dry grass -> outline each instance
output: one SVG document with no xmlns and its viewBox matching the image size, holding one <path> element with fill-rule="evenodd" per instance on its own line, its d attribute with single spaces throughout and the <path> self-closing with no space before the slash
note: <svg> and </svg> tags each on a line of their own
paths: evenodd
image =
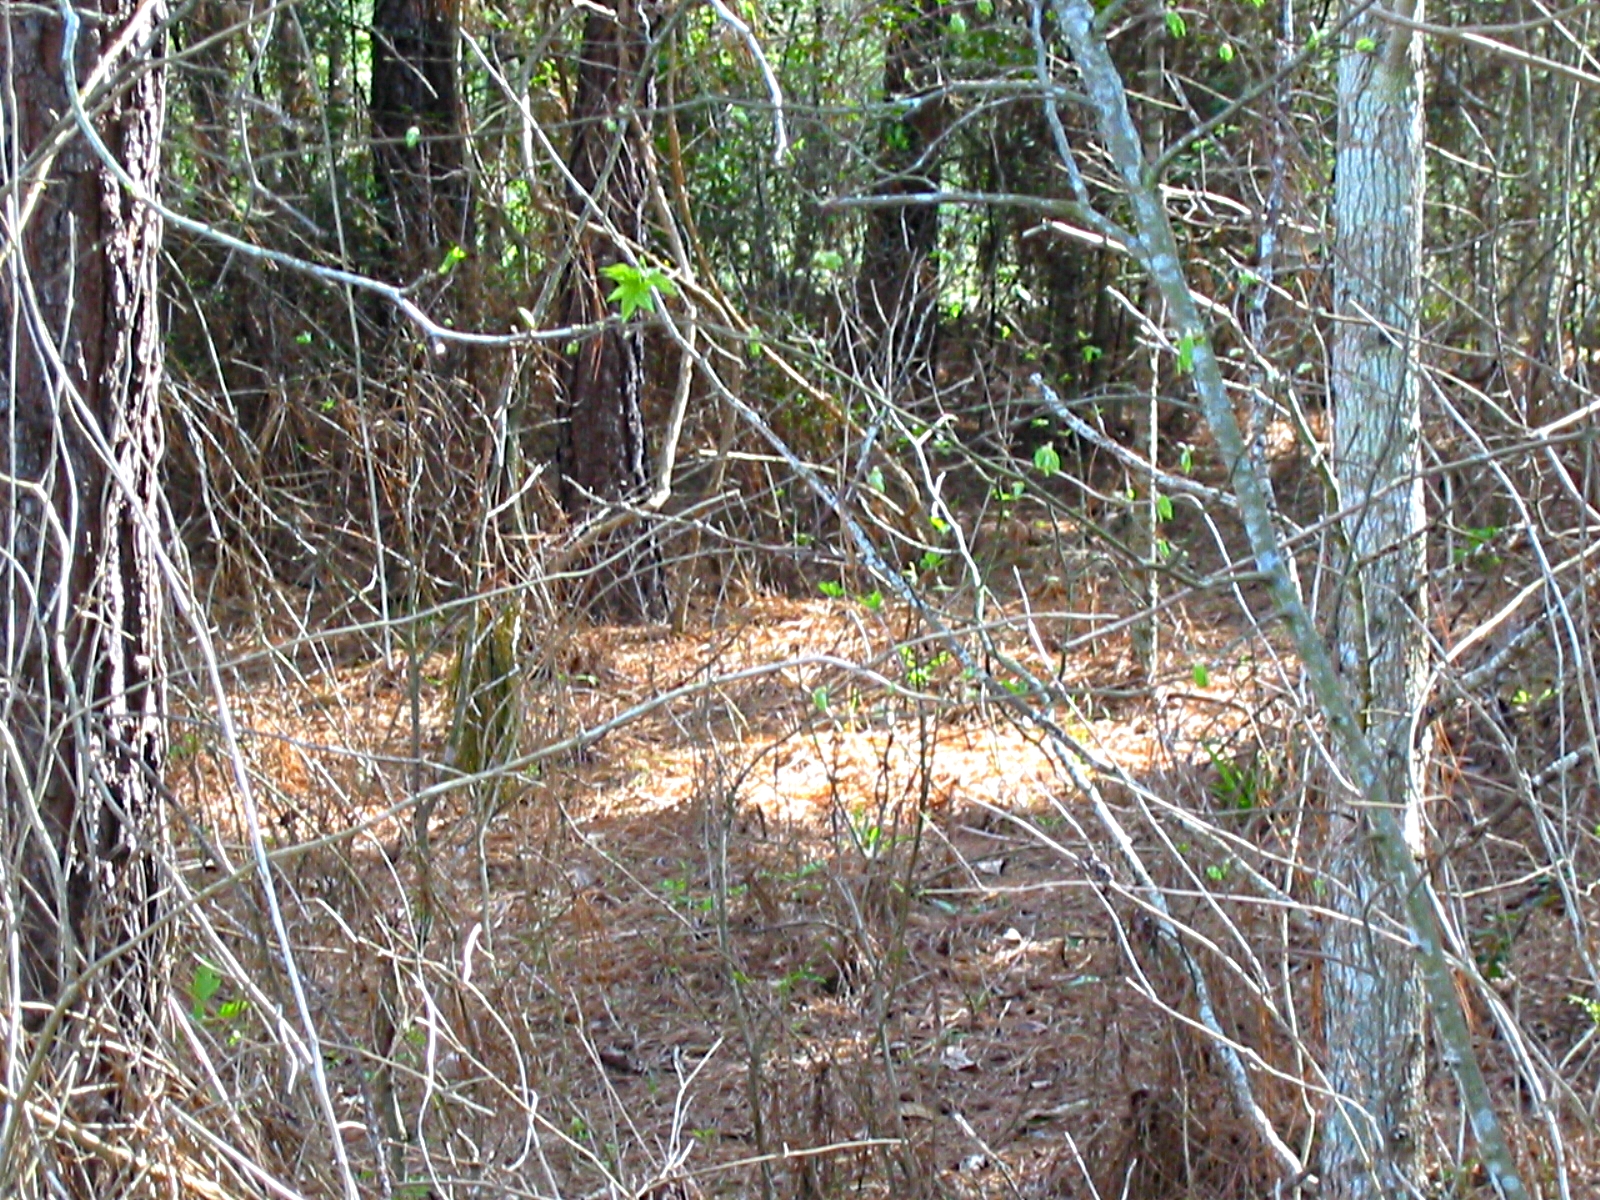
<svg viewBox="0 0 1600 1200">
<path fill-rule="evenodd" d="M 362 1189 L 445 1193 L 471 1179 L 513 1195 L 643 1194 L 656 1179 L 685 1172 L 707 1194 L 1077 1195 L 1238 1194 L 1258 1160 L 1191 1035 L 1133 988 L 1118 925 L 1138 929 L 1137 916 L 1081 877 L 1080 804 L 1035 735 L 979 702 L 933 648 L 903 656 L 890 613 L 847 601 L 761 600 L 727 623 L 669 638 L 658 631 L 599 629 L 573 633 L 531 694 L 527 738 L 597 727 L 647 698 L 703 680 L 705 688 L 503 782 L 488 805 L 481 788 L 449 792 L 433 811 L 426 869 L 414 847 L 408 796 L 411 698 L 405 667 L 351 661 L 294 688 L 272 675 L 232 697 L 269 843 L 285 848 L 278 878 L 298 968 L 312 996 L 341 1131 Z M 212 1053 L 230 1066 L 216 1101 L 254 1115 L 262 1164 L 299 1188 L 335 1190 L 335 1175 L 318 1154 L 309 1082 L 272 1075 L 278 1036 L 204 944 L 177 971 Z M 1204 790 L 1207 751 L 1238 734 L 1242 701 L 1169 694 L 1156 717 L 1084 709 L 1072 729 L 1086 747 L 1137 774 Z M 246 859 L 244 814 L 218 745 L 194 745 L 173 780 L 206 840 L 191 873 L 198 886 Z M 206 909 L 216 939 L 288 1015 L 256 886 L 245 880 Z M 416 700 L 426 757 L 443 762 L 453 709 L 448 661 L 421 662 Z M 892 694 L 844 662 L 907 679 L 914 694 Z M 1146 972 L 1177 980 L 1153 944 L 1136 949 Z M 716 678 L 786 662 L 782 668 L 720 684 Z"/>
<path fill-rule="evenodd" d="M 329 1130 L 337 1130 L 356 1191 L 381 1196 L 878 1196 L 1224 1198 L 1270 1194 L 1284 1179 L 1226 1088 L 1187 965 L 1116 852 L 1106 819 L 1118 821 L 1164 894 L 1173 928 L 1207 977 L 1222 1032 L 1248 1050 L 1253 1095 L 1281 1137 L 1305 1156 L 1318 1111 L 1319 943 L 1310 757 L 1268 645 L 1248 640 L 1232 597 L 1197 597 L 1163 615 L 1170 679 L 1142 686 L 1121 634 L 1076 643 L 1068 602 L 1050 615 L 1045 579 L 1029 579 L 1033 632 L 1003 633 L 998 650 L 1072 683 L 1077 701 L 1055 719 L 1105 781 L 1109 817 L 1095 815 L 1035 727 L 1016 720 L 891 601 L 766 599 L 694 614 L 686 630 L 543 628 L 520 635 L 505 766 L 464 782 L 451 764 L 460 688 L 448 636 L 413 660 L 354 655 L 310 667 L 278 656 L 239 673 L 231 701 L 253 794 L 248 804 L 214 733 L 183 741 L 173 767 L 190 888 L 208 888 L 177 969 L 195 1083 L 180 1107 L 284 1186 L 314 1196 L 343 1190 Z M 1570 1170 L 1585 1170 L 1600 1065 L 1578 930 L 1592 928 L 1545 885 L 1539 820 L 1492 797 L 1491 733 L 1455 716 L 1445 722 L 1434 841 L 1451 849 L 1438 865 L 1482 967 L 1569 1093 L 1557 1110 Z M 1463 984 L 1532 1172 L 1549 1173 L 1549 1141 L 1489 1012 Z M 1438 1074 L 1429 1152 L 1440 1196 L 1477 1194 L 1450 1080 Z M 271 926 L 260 882 L 246 870 L 252 804 L 274 862 L 289 951 Z M 288 963 L 308 996 L 332 1114 L 308 1066 Z M 234 1166 L 220 1185 L 231 1195 L 255 1191 L 261 1180 Z"/>
</svg>

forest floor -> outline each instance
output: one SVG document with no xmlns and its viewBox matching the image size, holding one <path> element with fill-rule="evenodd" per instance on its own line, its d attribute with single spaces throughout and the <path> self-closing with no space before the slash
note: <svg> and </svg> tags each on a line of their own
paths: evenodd
<svg viewBox="0 0 1600 1200">
<path fill-rule="evenodd" d="M 1232 598 L 1193 601 L 1162 616 L 1171 673 L 1146 685 L 1122 635 L 1070 652 L 1073 617 L 1009 648 L 1073 685 L 1075 705 L 1055 718 L 1084 761 L 1121 769 L 1096 809 L 1038 729 L 975 694 L 961 668 L 889 601 L 847 596 L 755 599 L 721 611 L 694 611 L 682 635 L 660 628 L 574 628 L 543 650 L 514 735 L 531 760 L 441 793 L 419 852 L 414 793 L 454 775 L 413 761 L 447 761 L 456 693 L 448 656 L 351 660 L 262 678 L 233 697 L 297 957 L 317 1010 L 342 1134 L 365 1191 L 407 1196 L 825 1197 L 843 1195 L 1175 1198 L 1269 1196 L 1286 1175 L 1233 1104 L 1193 981 L 1116 846 L 1119 827 L 1150 866 L 1207 977 L 1217 1022 L 1247 1053 L 1254 1098 L 1289 1147 L 1305 1157 L 1318 1106 L 1310 1057 L 1320 1046 L 1314 880 L 1300 862 L 1313 831 L 1279 675 L 1240 649 L 1246 635 Z M 305 1187 L 312 1153 L 295 1140 L 313 1118 L 271 1065 L 274 1036 L 238 977 L 271 957 L 254 886 L 225 897 L 180 975 L 200 1031 L 235 1068 L 223 1103 L 266 1114 L 257 1154 Z M 1594 1028 L 1558 905 L 1517 903 L 1501 861 L 1475 872 L 1463 912 L 1501 967 L 1563 1076 L 1593 1092 Z M 193 881 L 205 885 L 239 858 L 250 813 L 226 783 L 227 755 L 201 741 L 185 747 L 173 780 L 207 838 L 194 844 Z M 1471 1164 L 1447 1075 L 1438 1072 L 1432 1161 Z M 1471 1166 L 1436 1170 L 1437 1195 L 1476 1195 Z M 1482 815 L 1446 789 L 1440 828 Z M 1588 1155 L 1587 1119 L 1562 1115 L 1574 1158 Z M 645 706 L 598 738 L 567 741 Z M 1495 1078 L 1516 1089 L 1514 1073 L 1490 1053 Z M 194 802 L 229 793 L 232 810 Z M 1056 609 L 1096 611 L 1073 596 Z"/>
</svg>

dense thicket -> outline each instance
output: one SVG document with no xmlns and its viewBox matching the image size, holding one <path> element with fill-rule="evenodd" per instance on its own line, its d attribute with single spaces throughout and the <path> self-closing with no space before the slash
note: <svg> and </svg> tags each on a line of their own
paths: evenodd
<svg viewBox="0 0 1600 1200">
<path fill-rule="evenodd" d="M 1381 1177 L 1466 1197 L 1507 1164 L 1452 1111 L 1460 1053 L 1437 1015 L 1429 1044 L 1409 985 L 1393 993 L 1406 1055 L 1346 1054 L 1375 961 L 1428 961 L 1455 981 L 1525 1180 L 1555 1196 L 1590 1168 L 1600 984 L 1593 961 L 1595 683 L 1588 582 L 1596 499 L 1591 457 L 1596 67 L 1589 10 L 1463 0 L 1432 10 L 1240 0 L 1196 8 L 1137 0 L 788 0 L 454 6 L 434 0 L 196 1 L 171 21 L 165 163 L 166 497 L 205 636 L 180 647 L 168 786 L 185 800 L 167 883 L 179 898 L 172 1068 L 204 1100 L 176 1101 L 169 1135 L 231 1187 L 438 1197 L 490 1186 L 546 1194 L 681 1195 L 690 1150 L 722 1163 L 702 1187 L 809 1198 L 847 1190 L 1177 1196 L 1305 1193 L 1324 1160 L 1342 1197 Z M 617 1081 L 648 1078 L 626 995 L 585 950 L 638 893 L 675 923 L 647 983 L 727 1036 L 740 1067 L 703 1139 L 675 1109 L 654 1130 Z M 1367 209 L 1350 109 L 1351 83 L 1403 43 L 1421 56 L 1422 199 Z M 1035 943 L 1033 888 L 1058 924 L 1057 990 L 1103 1007 L 1113 1034 L 1056 1062 L 1034 993 L 990 986 Z M 1031 798 L 967 807 L 933 760 L 975 733 L 1039 750 L 1054 774 Z M 638 833 L 601 843 L 619 789 L 659 787 L 692 775 L 688 842 L 633 860 Z M 1021 1019 L 1044 1031 L 1003 1089 L 1015 1112 L 973 1125 L 948 1089 L 998 1072 L 962 1048 Z M 1362 264 L 1362 234 L 1421 229 L 1421 258 L 1387 283 Z M 746 644 L 776 596 L 851 630 Z M 1363 849 L 1390 801 L 1407 814 L 1410 885 Z M 821 834 L 782 808 L 795 759 L 827 774 Z M 986 920 L 1004 944 L 958 986 L 965 937 Z M 1395 384 L 1356 406 L 1362 363 Z M 1405 684 L 1385 690 L 1374 665 L 1399 656 Z M 235 1098 L 273 1093 L 271 1112 L 243 1116 Z M 1355 777 L 1365 752 L 1393 781 Z M 636 693 L 614 664 L 643 659 Z"/>
</svg>

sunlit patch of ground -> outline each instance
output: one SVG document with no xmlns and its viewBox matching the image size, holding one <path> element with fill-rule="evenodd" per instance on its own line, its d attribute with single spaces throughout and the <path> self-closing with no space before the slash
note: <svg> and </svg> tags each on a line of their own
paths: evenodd
<svg viewBox="0 0 1600 1200">
<path fill-rule="evenodd" d="M 472 1179 L 537 1196 L 634 1195 L 676 1163 L 712 1195 L 1090 1196 L 1170 1197 L 1266 1194 L 1272 1166 L 1227 1099 L 1210 1052 L 1191 1030 L 1193 992 L 1181 964 L 1157 939 L 1148 911 L 1091 878 L 1091 861 L 1126 876 L 1058 754 L 929 642 L 910 639 L 905 615 L 850 598 L 755 601 L 733 619 L 687 631 L 585 629 L 532 651 L 516 752 L 529 757 L 508 778 L 445 789 L 430 813 L 425 869 L 409 795 L 458 780 L 447 743 L 456 705 L 450 660 L 346 663 L 294 687 L 268 676 L 232 697 L 269 844 L 334 840 L 282 860 L 282 900 L 330 1041 L 353 1154 L 372 1160 L 375 1129 L 396 1140 L 395 1168 L 407 1179 Z M 1192 810 L 1275 851 L 1296 827 L 1269 804 L 1291 767 L 1261 757 L 1258 734 L 1272 717 L 1273 664 L 1243 662 L 1232 630 L 1199 605 L 1173 615 L 1173 668 L 1155 688 L 1140 684 L 1120 641 L 1040 655 L 1025 630 L 1008 633 L 1008 652 L 1069 682 L 1074 700 L 1051 710 L 1081 760 L 1126 773 L 1106 794 L 1146 845 L 1126 787 Z M 205 833 L 239 861 L 245 823 L 223 748 L 211 733 L 174 757 L 173 785 Z M 1304 1071 L 1271 1017 L 1220 983 L 1222 1020 L 1280 1071 Z M 1180 829 L 1153 857 L 1225 892 L 1240 863 Z M 1306 1099 L 1271 1072 L 1256 1073 L 1257 1095 L 1286 1138 L 1305 1131 Z M 247 958 L 258 894 L 244 884 L 218 911 L 221 934 Z M 1178 874 L 1177 913 L 1233 952 L 1200 897 Z M 269 1040 L 241 1020 L 235 1045 L 208 999 L 221 1058 Z M 1305 984 L 1315 959 L 1293 929 L 1282 976 Z M 1240 929 L 1282 913 L 1240 908 Z M 644 708 L 597 738 L 575 738 Z M 1145 997 L 1153 988 L 1184 1020 Z"/>
</svg>

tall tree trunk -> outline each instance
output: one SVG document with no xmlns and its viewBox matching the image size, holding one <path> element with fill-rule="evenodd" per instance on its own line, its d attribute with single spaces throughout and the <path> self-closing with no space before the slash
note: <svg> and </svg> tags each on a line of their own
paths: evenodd
<svg viewBox="0 0 1600 1200">
<path fill-rule="evenodd" d="M 575 186 L 569 189 L 569 204 L 579 228 L 576 246 L 564 278 L 562 313 L 566 325 L 598 323 L 608 315 L 606 268 L 627 262 L 618 240 L 640 245 L 645 241 L 646 155 L 651 153 L 650 130 L 654 101 L 649 55 L 650 13 L 641 0 L 615 0 L 611 11 L 588 11 L 572 118 L 568 164 Z M 645 377 L 644 338 L 638 324 L 612 325 L 570 348 L 562 373 L 558 451 L 562 507 L 575 517 L 588 511 L 596 500 L 643 500 L 648 484 L 642 401 Z M 659 549 L 652 535 L 625 528 L 600 548 L 591 601 L 598 612 L 620 620 L 660 620 L 666 616 L 668 601 Z"/>
<path fill-rule="evenodd" d="M 1426 690 L 1424 496 L 1420 475 L 1420 391 L 1414 361 L 1419 323 L 1424 158 L 1420 44 L 1406 32 L 1367 12 L 1348 27 L 1338 74 L 1339 127 L 1336 166 L 1332 375 L 1335 462 L 1345 519 L 1341 591 L 1334 627 L 1338 662 L 1384 776 L 1384 788 L 1414 852 L 1420 852 L 1423 769 L 1429 750 L 1428 732 L 1414 728 Z M 1424 1000 L 1415 955 L 1406 935 L 1405 905 L 1376 856 L 1365 808 L 1331 782 L 1328 815 L 1333 906 L 1347 918 L 1328 927 L 1324 976 L 1330 1107 L 1323 1130 L 1321 1168 L 1326 1196 L 1336 1200 L 1415 1194 L 1419 1179 L 1424 1053 Z"/>
<path fill-rule="evenodd" d="M 400 252 L 400 274 L 408 279 L 440 267 L 452 247 L 470 245 L 472 220 L 458 84 L 458 7 L 454 0 L 376 0 L 373 23 L 371 107 L 379 182 L 385 194 L 383 218 Z"/>
<path fill-rule="evenodd" d="M 157 189 L 165 96 L 159 31 L 167 16 L 163 0 L 89 0 L 79 5 L 72 82 L 63 77 L 63 48 L 73 36 L 53 6 L 6 5 L 0 55 L 0 121 L 8 140 L 0 165 L 0 323 L 0 539 L 0 721 L 6 763 L 0 774 L 0 834 L 5 855 L 3 933 L 16 958 L 0 980 L 6 1023 L 38 1029 L 55 1006 L 64 1018 L 52 1044 L 53 1090 L 75 1118 L 117 1127 L 136 1118 L 146 1073 L 141 1066 L 164 1004 L 157 940 L 165 735 L 161 666 L 161 601 L 157 566 L 160 340 L 156 294 L 160 223 L 127 195 L 81 133 L 34 164 L 56 124 L 71 113 L 68 94 L 98 71 L 111 84 L 86 101 L 105 148 L 144 189 Z M 64 1138 L 46 1171 L 78 1195 L 116 1186 L 107 1165 L 75 1160 Z M 37 1132 L 12 1139 L 22 1105 L 7 1104 L 0 1143 L 27 1154 Z M 22 1084 L 27 1040 L 0 1061 L 7 1089 Z M 17 1181 L 23 1164 L 0 1162 L 0 1177 Z"/>
<path fill-rule="evenodd" d="M 856 295 L 872 348 L 881 362 L 898 366 L 929 357 L 934 349 L 938 276 L 936 257 L 939 236 L 938 207 L 928 204 L 871 209 Z M 948 122 L 949 104 L 940 94 L 939 46 L 944 30 L 945 12 L 938 0 L 919 0 L 897 15 L 886 46 L 883 81 L 884 102 L 892 111 L 883 128 L 879 155 L 888 177 L 877 189 L 877 195 L 898 196 L 936 191 L 941 183 L 937 144 Z"/>
<path fill-rule="evenodd" d="M 1390 541 L 1362 533 L 1374 554 L 1353 561 L 1364 596 L 1376 599 L 1340 650 L 1356 650 L 1342 663 L 1312 622 L 1274 516 L 1269 479 L 1253 468 L 1235 408 L 1199 306 L 1182 269 L 1182 256 L 1157 180 L 1144 160 L 1124 89 L 1089 0 L 1052 0 L 1112 163 L 1124 187 L 1135 232 L 1132 251 L 1160 288 L 1177 340 L 1191 345 L 1194 390 L 1229 474 L 1254 558 L 1304 668 L 1305 684 L 1321 712 L 1334 750 L 1364 804 L 1335 798 L 1330 822 L 1339 824 L 1333 868 L 1345 872 L 1338 901 L 1356 919 L 1327 938 L 1329 1079 L 1360 1112 L 1341 1105 L 1324 1126 L 1320 1147 L 1327 1196 L 1420 1194 L 1414 1182 L 1387 1190 L 1384 1183 L 1416 1175 L 1420 1011 L 1414 1005 L 1417 962 L 1428 1008 L 1490 1182 L 1508 1200 L 1529 1196 L 1476 1055 L 1433 890 L 1414 854 L 1421 816 L 1417 774 L 1407 768 L 1415 708 L 1423 562 L 1415 465 L 1419 423 L 1408 355 L 1375 357 L 1384 365 L 1369 376 L 1351 356 L 1340 358 L 1341 398 L 1367 396 L 1390 432 L 1346 430 L 1341 451 L 1350 488 L 1366 479 L 1367 520 L 1389 521 Z M 1338 301 L 1365 324 L 1376 319 L 1408 353 L 1417 335 L 1415 273 L 1380 274 L 1372 265 L 1416 260 L 1420 253 L 1421 117 L 1410 113 L 1418 83 L 1412 48 L 1368 24 L 1349 33 L 1354 51 L 1366 44 L 1388 56 L 1382 75 L 1355 59 L 1345 92 L 1353 100 L 1341 126 L 1353 160 L 1339 159 L 1340 185 L 1354 211 L 1339 213 L 1345 245 Z M 1250 1094 L 1250 1078 L 1218 1029 L 1221 1062 L 1235 1064 L 1234 1103 L 1272 1149 L 1290 1179 L 1302 1179 L 1304 1166 L 1270 1126 Z M 1389 976 L 1375 940 L 1396 933 L 1412 947 Z M 1399 481 L 1403 503 L 1378 490 L 1380 469 Z M 1357 101 L 1369 86 L 1388 118 L 1379 121 Z M 1361 229 L 1366 221 L 1388 221 L 1384 231 L 1364 250 Z M 1383 901 L 1404 925 L 1379 930 Z M 1374 1028 L 1397 1032 L 1397 1040 L 1385 1045 Z M 1358 889 L 1374 899 L 1373 907 L 1360 908 Z M 1373 188 L 1376 179 L 1388 180 L 1389 193 Z M 1361 298 L 1345 289 L 1370 287 Z M 1365 571 L 1383 562 L 1367 584 Z M 1346 405 L 1347 422 L 1361 414 Z"/>
</svg>

